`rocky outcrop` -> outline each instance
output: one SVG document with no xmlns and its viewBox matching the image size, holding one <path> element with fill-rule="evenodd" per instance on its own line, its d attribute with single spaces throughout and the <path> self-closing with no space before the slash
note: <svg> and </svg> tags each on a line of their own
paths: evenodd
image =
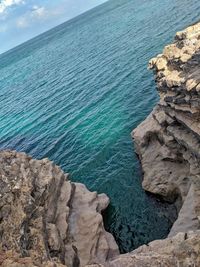
<svg viewBox="0 0 200 267">
<path fill-rule="evenodd" d="M 149 68 L 154 70 L 157 87 L 160 97 L 160 101 L 148 118 L 135 129 L 132 134 L 135 142 L 135 147 L 141 161 L 142 167 L 144 173 L 143 186 L 145 190 L 160 196 L 165 200 L 175 204 L 179 213 L 178 219 L 174 224 L 169 235 L 172 236 L 179 232 L 195 231 L 200 229 L 200 23 L 191 26 L 185 30 L 176 34 L 174 43 L 165 47 L 163 53 L 152 59 L 149 64 Z"/>
<path fill-rule="evenodd" d="M 142 246 L 130 253 L 125 254 L 121 255 L 110 261 L 110 267 L 172 267 L 193 267 L 200 266 L 200 230 L 195 232 L 190 232 L 186 234 L 184 233 L 180 233 L 173 237 L 162 240 L 158 240 L 154 241 L 147 245 Z M 92 267 L 94 267 L 101 266 L 97 265 Z"/>
<path fill-rule="evenodd" d="M 107 233 L 104 229 L 101 211 L 105 209 L 109 202 L 108 197 L 104 194 L 99 195 L 95 192 L 89 192 L 84 185 L 68 181 L 68 175 L 63 173 L 60 168 L 47 159 L 39 160 L 35 160 L 23 153 L 19 153 L 8 151 L 0 152 L 0 266 L 10 267 L 33 266 L 47 266 L 52 267 L 71 266 L 76 267 L 94 263 L 101 263 L 107 266 L 107 260 L 118 254 L 118 248 L 111 234 Z"/>
</svg>

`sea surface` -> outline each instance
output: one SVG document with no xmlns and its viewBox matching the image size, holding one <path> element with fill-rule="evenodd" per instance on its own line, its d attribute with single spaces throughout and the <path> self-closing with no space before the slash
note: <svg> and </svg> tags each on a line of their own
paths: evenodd
<svg viewBox="0 0 200 267">
<path fill-rule="evenodd" d="M 121 252 L 129 251 L 142 244 L 157 238 L 165 238 L 172 223 L 166 214 L 162 204 L 146 195 L 141 186 L 141 171 L 134 149 L 130 133 L 150 112 L 158 100 L 152 73 L 146 69 L 148 60 L 162 51 L 164 45 L 172 41 L 175 32 L 200 19 L 200 0 L 116 0 L 112 0 L 5 53 L 0 56 L 0 149 L 15 149 L 19 151 L 24 151 L 39 159 L 47 157 L 56 162 L 66 172 L 70 172 L 72 180 L 84 183 L 89 189 L 107 193 L 110 198 L 111 203 L 105 215 L 106 228 L 114 235 L 120 247 Z"/>
</svg>

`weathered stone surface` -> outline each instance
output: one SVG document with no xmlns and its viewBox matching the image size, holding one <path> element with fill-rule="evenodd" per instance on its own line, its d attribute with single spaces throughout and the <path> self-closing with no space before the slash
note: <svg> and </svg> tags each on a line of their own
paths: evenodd
<svg viewBox="0 0 200 267">
<path fill-rule="evenodd" d="M 172 236 L 179 232 L 186 232 L 190 230 L 196 230 L 200 229 L 200 96 L 199 92 L 200 84 L 200 22 L 176 34 L 174 43 L 165 47 L 163 53 L 152 59 L 149 64 L 149 68 L 154 70 L 156 78 L 157 88 L 160 95 L 160 101 L 157 106 L 142 124 L 139 125 L 132 133 L 135 143 L 136 150 L 140 158 L 144 173 L 143 186 L 145 190 L 158 195 L 164 199 L 175 204 L 179 213 L 178 219 L 174 224 L 169 235 Z"/>
<path fill-rule="evenodd" d="M 89 192 L 83 184 L 71 183 L 68 179 L 68 175 L 63 173 L 60 168 L 47 159 L 39 160 L 35 160 L 23 153 L 17 153 L 13 151 L 4 151 L 0 153 L 0 261 L 0 265 L 5 266 L 68 266 L 84 266 L 90 263 L 102 263 L 106 265 L 108 259 L 118 254 L 118 248 L 112 236 L 105 231 L 101 214 L 101 211 L 106 208 L 109 202 L 108 197 L 104 194 L 99 195 L 95 192 Z M 8 257 L 9 252 L 14 257 Z"/>
<path fill-rule="evenodd" d="M 200 231 L 194 232 L 196 233 L 190 232 L 187 234 L 183 233 L 179 233 L 179 234 L 172 238 L 168 238 L 164 240 L 158 240 L 151 242 L 148 246 L 144 245 L 132 252 L 124 255 L 119 256 L 115 259 L 110 262 L 110 267 L 152 267 L 150 266 L 157 267 L 176 267 L 180 266 L 183 267 L 196 266 L 200 266 L 200 241 L 199 243 L 200 237 Z"/>
<path fill-rule="evenodd" d="M 196 232 L 180 233 L 173 237 L 162 240 L 157 240 L 152 242 L 147 245 L 143 245 L 134 251 L 133 252 L 118 256 L 109 262 L 109 267 L 180 267 L 193 267 L 200 266 L 200 231 L 194 231 Z M 91 265 L 86 267 L 104 267 L 101 265 Z"/>
</svg>

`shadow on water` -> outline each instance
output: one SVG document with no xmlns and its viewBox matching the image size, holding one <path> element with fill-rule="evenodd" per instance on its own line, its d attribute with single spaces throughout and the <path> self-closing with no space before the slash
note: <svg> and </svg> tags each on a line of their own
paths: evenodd
<svg viewBox="0 0 200 267">
<path fill-rule="evenodd" d="M 146 200 L 146 206 L 143 205 L 143 201 L 138 202 L 136 198 L 136 203 L 134 203 L 134 194 L 130 195 L 125 192 L 126 201 L 130 201 L 127 211 L 119 212 L 118 207 L 115 207 L 116 199 L 112 202 L 112 197 L 111 202 L 108 207 L 103 213 L 103 217 L 104 221 L 105 229 L 113 235 L 119 247 L 120 253 L 126 253 L 131 251 L 144 244 L 147 244 L 155 239 L 155 235 L 159 239 L 166 238 L 171 228 L 178 216 L 176 205 L 163 201 L 160 197 L 142 190 L 142 170 L 140 164 L 138 160 L 137 168 L 135 168 L 136 174 L 138 178 L 139 184 L 140 189 L 143 191 L 143 195 Z M 138 212 L 141 208 L 143 206 L 143 213 Z M 153 223 L 154 227 L 150 227 Z"/>
</svg>

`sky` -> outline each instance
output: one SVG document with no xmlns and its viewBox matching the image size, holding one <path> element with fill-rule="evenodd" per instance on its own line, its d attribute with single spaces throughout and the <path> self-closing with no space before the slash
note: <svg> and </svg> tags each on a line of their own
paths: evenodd
<svg viewBox="0 0 200 267">
<path fill-rule="evenodd" d="M 58 0 L 54 1 L 50 0 L 0 0 L 0 54 L 30 39 L 39 34 L 48 30 L 98 5 L 107 1 L 105 0 Z"/>
</svg>

